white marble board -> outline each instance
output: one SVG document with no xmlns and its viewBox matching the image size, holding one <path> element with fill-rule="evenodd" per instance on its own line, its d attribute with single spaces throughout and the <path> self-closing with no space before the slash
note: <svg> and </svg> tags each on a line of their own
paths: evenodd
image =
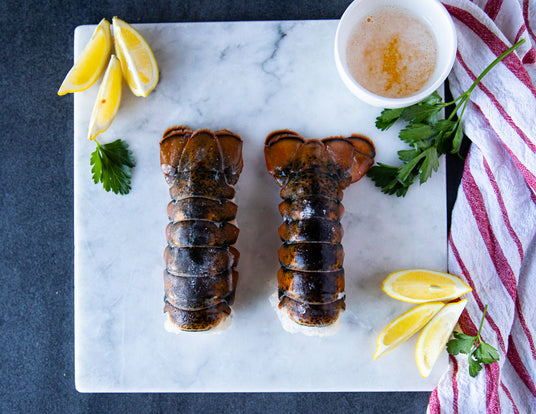
<svg viewBox="0 0 536 414">
<path fill-rule="evenodd" d="M 133 176 L 131 193 L 123 197 L 107 192 L 91 181 L 89 158 L 95 144 L 86 139 L 88 123 L 98 84 L 74 97 L 75 299 L 75 388 L 83 392 L 415 391 L 433 389 L 448 361 L 444 354 L 427 380 L 420 377 L 414 358 L 415 337 L 378 361 L 372 361 L 377 336 L 389 321 L 413 305 L 394 300 L 383 293 L 380 284 L 389 272 L 414 266 L 446 270 L 446 199 L 444 158 L 438 173 L 423 186 L 416 185 L 404 199 L 382 194 L 367 177 L 346 190 L 343 202 L 347 211 L 343 217 L 346 279 L 347 309 L 341 316 L 341 330 L 332 337 L 312 337 L 284 332 L 268 298 L 276 290 L 277 252 L 280 245 L 277 229 L 281 222 L 277 207 L 280 201 L 278 188 L 264 168 L 263 141 L 275 129 L 290 128 L 309 138 L 360 133 L 372 138 L 377 148 L 377 161 L 396 163 L 396 151 L 405 146 L 396 138 L 400 125 L 385 133 L 375 129 L 374 120 L 381 110 L 361 103 L 347 91 L 337 74 L 333 57 L 333 44 L 337 20 L 152 24 L 135 25 L 153 48 L 162 75 L 156 89 L 146 98 L 135 98 L 125 86 L 121 108 L 111 127 L 98 138 L 105 143 L 120 137 L 129 143 L 137 163 Z M 237 187 L 238 221 L 241 231 L 237 245 L 241 253 L 239 265 L 240 276 L 231 328 L 219 334 L 171 334 L 164 330 L 163 299 L 163 253 L 166 243 L 164 231 L 167 221 L 168 188 L 160 171 L 158 141 L 166 128 L 182 123 L 193 128 L 230 129 L 243 137 L 245 166 Z M 75 58 L 81 52 L 95 26 L 80 26 L 75 31 Z"/>
</svg>

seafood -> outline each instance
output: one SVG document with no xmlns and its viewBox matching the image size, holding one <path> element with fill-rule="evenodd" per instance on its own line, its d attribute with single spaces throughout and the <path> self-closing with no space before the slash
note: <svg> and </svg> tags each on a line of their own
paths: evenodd
<svg viewBox="0 0 536 414">
<path fill-rule="evenodd" d="M 165 304 L 164 309 L 174 326 L 187 331 L 204 331 L 215 327 L 230 315 L 238 279 L 237 265 L 239 257 L 238 250 L 234 246 L 240 230 L 234 223 L 238 207 L 233 201 L 235 194 L 234 186 L 237 182 L 243 166 L 241 138 L 227 130 L 212 131 L 204 129 L 194 131 L 187 127 L 181 126 L 166 130 L 160 143 L 160 162 L 172 200 L 168 205 L 167 211 L 170 221 L 166 229 L 167 246 L 164 253 L 166 268 L 164 275 Z"/>
<path fill-rule="evenodd" d="M 278 206 L 284 223 L 278 229 L 283 243 L 277 255 L 281 266 L 278 272 L 279 309 L 284 308 L 291 320 L 301 325 L 321 327 L 334 323 L 345 306 L 343 257 L 344 253 L 342 245 L 343 230 L 340 222 L 344 209 L 341 203 L 344 189 L 361 178 L 374 162 L 375 148 L 371 141 L 361 136 L 340 137 L 306 140 L 295 132 L 287 130 L 273 132 L 267 137 L 264 150 L 267 169 L 281 188 L 280 194 L 284 201 Z"/>
</svg>

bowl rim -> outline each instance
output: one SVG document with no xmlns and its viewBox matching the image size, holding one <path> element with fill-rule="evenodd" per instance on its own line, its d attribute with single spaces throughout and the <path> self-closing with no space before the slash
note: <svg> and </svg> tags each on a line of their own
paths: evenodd
<svg viewBox="0 0 536 414">
<path fill-rule="evenodd" d="M 340 51 L 341 45 L 341 31 L 343 26 L 355 8 L 364 2 L 373 0 L 354 0 L 345 10 L 338 23 L 335 36 L 334 49 L 335 61 L 338 73 L 346 87 L 350 90 L 351 93 L 366 103 L 377 107 L 390 108 L 400 108 L 412 105 L 424 99 L 439 88 L 444 82 L 450 73 L 456 57 L 457 49 L 457 37 L 455 25 L 450 15 L 444 5 L 438 0 L 416 0 L 425 2 L 428 4 L 434 3 L 438 10 L 446 19 L 447 27 L 442 26 L 441 33 L 442 37 L 449 36 L 448 43 L 452 46 L 450 50 L 447 50 L 448 56 L 446 64 L 443 67 L 436 75 L 436 79 L 427 86 L 416 93 L 407 97 L 395 98 L 385 97 L 374 93 L 361 86 L 353 77 L 349 72 L 346 65 L 343 61 Z M 405 8 L 405 2 L 401 0 L 392 0 L 390 3 L 394 6 Z M 434 33 L 437 38 L 437 31 Z M 415 13 L 411 8 L 411 12 Z"/>
</svg>

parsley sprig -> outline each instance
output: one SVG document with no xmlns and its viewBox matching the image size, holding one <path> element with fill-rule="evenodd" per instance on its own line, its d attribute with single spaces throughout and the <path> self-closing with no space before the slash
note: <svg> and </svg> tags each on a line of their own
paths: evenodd
<svg viewBox="0 0 536 414">
<path fill-rule="evenodd" d="M 120 139 L 102 145 L 95 139 L 96 147 L 95 151 L 91 154 L 90 161 L 92 168 L 92 177 L 95 184 L 101 182 L 106 191 L 112 191 L 117 194 L 128 194 L 131 188 L 131 169 L 135 167 L 135 162 L 129 149 L 127 143 Z"/>
<path fill-rule="evenodd" d="M 487 311 L 488 305 L 486 305 L 484 309 L 478 332 L 476 336 L 472 336 L 457 332 L 453 332 L 454 339 L 450 340 L 447 344 L 447 350 L 449 354 L 456 355 L 460 353 L 467 354 L 469 363 L 469 372 L 472 377 L 476 377 L 482 369 L 482 364 L 490 364 L 500 360 L 499 355 L 496 349 L 492 346 L 482 341 L 480 336 L 485 316 Z"/>
<path fill-rule="evenodd" d="M 420 102 L 409 107 L 392 109 L 384 109 L 376 120 L 375 126 L 381 130 L 387 130 L 401 119 L 409 123 L 399 133 L 399 138 L 410 146 L 410 149 L 398 151 L 399 159 L 404 163 L 399 167 L 391 166 L 383 163 L 379 163 L 371 167 L 367 174 L 384 193 L 404 197 L 417 176 L 421 185 L 426 182 L 433 172 L 438 170 L 440 156 L 449 152 L 453 154 L 459 154 L 463 136 L 461 120 L 468 103 L 471 94 L 483 77 L 497 64 L 521 45 L 525 41 L 522 39 L 504 52 L 485 68 L 468 89 L 457 98 L 444 104 L 440 95 L 435 92 Z M 453 105 L 454 108 L 447 119 L 439 119 L 439 115 L 442 110 Z M 459 117 L 454 118 L 460 109 Z"/>
</svg>

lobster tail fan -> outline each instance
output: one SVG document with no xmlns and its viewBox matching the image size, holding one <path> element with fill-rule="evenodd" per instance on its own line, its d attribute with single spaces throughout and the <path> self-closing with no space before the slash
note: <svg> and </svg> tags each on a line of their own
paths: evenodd
<svg viewBox="0 0 536 414">
<path fill-rule="evenodd" d="M 163 137 L 160 143 L 160 160 L 162 171 L 165 175 L 166 181 L 170 184 L 174 177 L 184 149 L 193 131 L 187 127 L 180 126 L 168 129 L 163 135 Z"/>
<path fill-rule="evenodd" d="M 268 172 L 277 179 L 280 179 L 287 175 L 291 168 L 294 157 L 305 141 L 301 136 L 294 132 L 287 130 L 283 130 L 281 131 L 277 131 L 269 135 L 265 142 L 265 159 Z"/>
<path fill-rule="evenodd" d="M 184 149 L 177 169 L 184 172 L 189 171 L 223 171 L 223 161 L 219 145 L 215 135 L 210 130 L 198 130 L 193 133 Z"/>
<path fill-rule="evenodd" d="M 228 183 L 232 185 L 236 184 L 243 167 L 242 148 L 242 141 L 238 136 L 227 130 L 220 130 L 215 132 L 220 146 L 223 159 L 224 172 Z"/>
<path fill-rule="evenodd" d="M 365 137 L 358 135 L 353 135 L 347 139 L 353 144 L 355 150 L 354 153 L 355 161 L 351 171 L 352 183 L 357 181 L 363 177 L 374 163 L 375 152 L 375 148 L 372 142 Z"/>
<path fill-rule="evenodd" d="M 352 169 L 355 163 L 354 147 L 348 139 L 341 137 L 332 137 L 321 140 L 325 146 L 325 150 L 331 164 L 341 179 L 340 183 L 342 188 L 345 188 L 353 182 L 351 179 L 352 173 Z"/>
<path fill-rule="evenodd" d="M 312 139 L 306 141 L 298 150 L 294 158 L 292 168 L 294 171 L 311 169 L 320 169 L 325 170 L 329 161 L 325 155 L 325 147 L 321 141 L 316 139 Z"/>
</svg>

